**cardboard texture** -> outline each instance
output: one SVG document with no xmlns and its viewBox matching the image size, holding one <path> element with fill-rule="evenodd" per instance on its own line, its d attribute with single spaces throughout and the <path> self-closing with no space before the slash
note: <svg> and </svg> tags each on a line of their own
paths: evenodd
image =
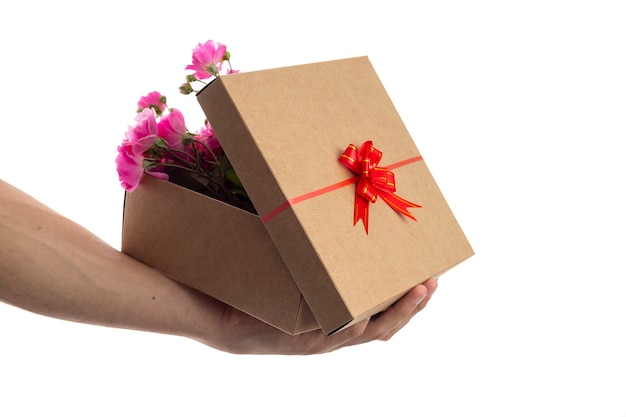
<svg viewBox="0 0 626 417">
<path fill-rule="evenodd" d="M 319 327 L 329 335 L 385 309 L 414 286 L 444 272 L 473 255 L 473 251 L 367 57 L 340 60 L 224 76 L 215 79 L 199 93 L 198 100 L 259 214 L 251 214 L 168 183 L 146 177 L 137 190 L 127 195 L 124 222 L 123 250 L 180 280 L 292 334 Z M 369 139 L 382 153 L 381 166 L 393 166 L 398 196 L 422 206 L 410 209 L 417 222 L 397 213 L 381 199 L 369 205 L 369 230 L 367 234 L 361 221 L 354 226 L 355 174 L 339 163 L 339 157 L 349 144 L 358 146 Z M 166 234 L 160 226 L 176 221 Z M 171 213 L 189 212 L 184 219 Z"/>
<path fill-rule="evenodd" d="M 246 313 L 256 317 L 291 334 L 317 329 L 319 325 L 313 316 L 258 216 L 174 184 L 146 175 L 137 189 L 125 196 L 122 251 L 180 281 Z"/>
</svg>

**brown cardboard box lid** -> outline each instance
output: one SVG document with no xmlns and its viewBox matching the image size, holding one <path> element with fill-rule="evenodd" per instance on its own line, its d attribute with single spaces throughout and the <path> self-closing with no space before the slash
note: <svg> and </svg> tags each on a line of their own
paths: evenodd
<svg viewBox="0 0 626 417">
<path fill-rule="evenodd" d="M 321 327 L 328 334 L 383 310 L 416 285 L 451 268 L 471 256 L 473 251 L 370 62 L 366 56 L 339 60 L 222 76 L 212 82 L 199 93 L 198 100 L 255 206 L 277 248 Z M 393 166 L 397 187 L 397 195 L 422 207 L 410 209 L 417 222 L 397 213 L 381 199 L 369 205 L 369 233 L 365 232 L 362 222 L 353 225 L 355 185 L 347 183 L 356 176 L 339 162 L 339 157 L 349 144 L 359 146 L 369 139 L 382 153 L 381 166 Z"/>
</svg>

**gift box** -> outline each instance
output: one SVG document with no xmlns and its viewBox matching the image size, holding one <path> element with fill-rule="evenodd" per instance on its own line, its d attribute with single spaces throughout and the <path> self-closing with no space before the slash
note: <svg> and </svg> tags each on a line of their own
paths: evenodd
<svg viewBox="0 0 626 417">
<path fill-rule="evenodd" d="M 329 335 L 382 311 L 415 286 L 446 271 L 473 255 L 472 249 L 367 56 L 217 77 L 196 96 L 257 211 L 253 214 L 171 183 L 145 176 L 137 189 L 125 197 L 122 250 L 172 277 L 291 334 L 319 328 Z"/>
</svg>

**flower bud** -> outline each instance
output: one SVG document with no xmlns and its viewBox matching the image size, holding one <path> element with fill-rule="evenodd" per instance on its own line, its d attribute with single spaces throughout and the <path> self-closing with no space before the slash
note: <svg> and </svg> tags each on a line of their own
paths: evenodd
<svg viewBox="0 0 626 417">
<path fill-rule="evenodd" d="M 211 65 L 207 67 L 207 71 L 212 75 L 214 76 L 218 76 L 219 74 L 219 70 L 217 66 L 218 65 L 212 64 Z"/>
<path fill-rule="evenodd" d="M 190 83 L 185 83 L 181 85 L 180 84 L 179 89 L 180 93 L 186 95 L 190 94 L 194 91 Z"/>
<path fill-rule="evenodd" d="M 182 140 L 183 144 L 187 145 L 193 142 L 194 142 L 195 136 L 194 134 L 190 132 L 187 132 L 183 135 Z"/>
<path fill-rule="evenodd" d="M 154 144 L 156 147 L 157 148 L 165 149 L 169 149 L 169 147 L 166 141 L 162 138 L 161 137 L 157 137 L 157 138 L 154 143 Z"/>
</svg>

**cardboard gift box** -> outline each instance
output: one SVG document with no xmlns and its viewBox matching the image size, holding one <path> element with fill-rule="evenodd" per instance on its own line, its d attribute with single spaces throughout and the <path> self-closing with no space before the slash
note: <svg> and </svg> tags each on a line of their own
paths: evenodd
<svg viewBox="0 0 626 417">
<path fill-rule="evenodd" d="M 200 104 L 259 214 L 250 213 L 176 185 L 146 176 L 136 190 L 125 197 L 122 251 L 187 284 L 291 334 L 319 328 L 329 335 L 385 309 L 416 285 L 445 272 L 474 254 L 472 249 L 417 148 L 367 57 L 354 58 L 217 77 L 197 95 Z M 357 190 L 373 188 L 376 196 L 357 197 Z"/>
</svg>

